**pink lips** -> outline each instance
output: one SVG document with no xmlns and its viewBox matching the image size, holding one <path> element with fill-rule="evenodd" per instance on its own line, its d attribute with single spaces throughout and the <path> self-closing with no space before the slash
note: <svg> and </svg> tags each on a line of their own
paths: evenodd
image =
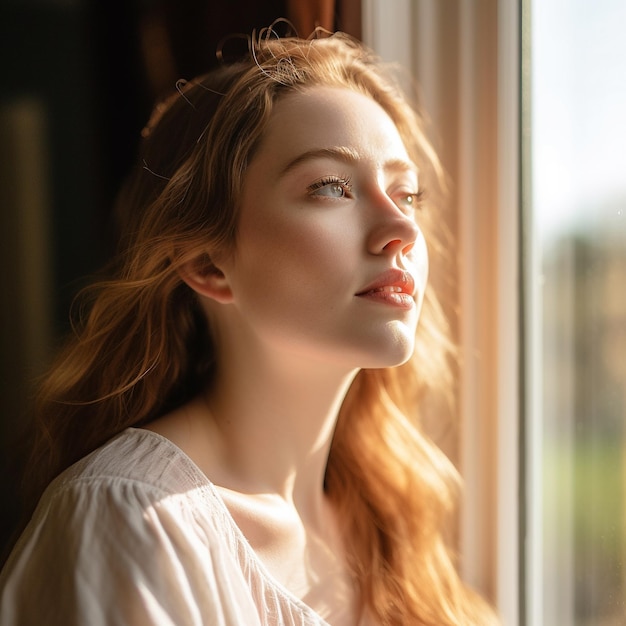
<svg viewBox="0 0 626 626">
<path fill-rule="evenodd" d="M 364 298 L 382 303 L 405 308 L 412 308 L 415 304 L 414 298 L 415 286 L 415 281 L 410 273 L 399 269 L 390 269 L 380 275 L 370 284 L 355 295 Z"/>
</svg>

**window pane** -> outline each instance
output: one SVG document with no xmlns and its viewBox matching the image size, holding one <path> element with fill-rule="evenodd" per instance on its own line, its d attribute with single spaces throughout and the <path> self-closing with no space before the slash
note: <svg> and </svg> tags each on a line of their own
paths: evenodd
<svg viewBox="0 0 626 626">
<path fill-rule="evenodd" d="M 531 447 L 528 461 L 543 493 L 530 493 L 539 509 L 540 569 L 541 580 L 530 583 L 544 625 L 612 626 L 626 623 L 626 276 L 626 4 L 625 0 L 530 0 L 531 30 L 531 198 L 534 242 L 540 275 L 534 278 L 536 304 L 530 330 L 538 347 L 531 361 L 535 398 L 527 404 L 540 410 L 538 445 Z"/>
</svg>

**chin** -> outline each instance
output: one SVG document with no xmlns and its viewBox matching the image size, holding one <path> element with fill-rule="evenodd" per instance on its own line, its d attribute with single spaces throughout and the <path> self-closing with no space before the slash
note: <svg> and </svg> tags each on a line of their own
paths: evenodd
<svg viewBox="0 0 626 626">
<path fill-rule="evenodd" d="M 391 368 L 400 366 L 408 362 L 411 358 L 413 354 L 412 350 L 401 355 L 391 356 L 387 359 L 381 359 L 377 365 L 371 366 L 374 368 Z"/>
<path fill-rule="evenodd" d="M 387 368 L 399 366 L 409 361 L 414 352 L 415 343 L 412 337 L 410 340 L 392 342 L 380 347 L 366 356 L 361 367 L 365 369 L 372 369 Z"/>
</svg>

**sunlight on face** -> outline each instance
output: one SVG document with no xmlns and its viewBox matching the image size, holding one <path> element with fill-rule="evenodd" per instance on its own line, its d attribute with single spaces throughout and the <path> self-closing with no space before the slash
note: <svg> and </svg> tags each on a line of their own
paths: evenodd
<svg viewBox="0 0 626 626">
<path fill-rule="evenodd" d="M 339 88 L 317 87 L 283 97 L 276 105 L 259 149 L 247 171 L 240 214 L 236 252 L 222 268 L 233 286 L 234 300 L 226 324 L 236 324 L 254 341 L 269 349 L 351 368 L 392 366 L 406 361 L 413 351 L 414 337 L 428 272 L 426 245 L 416 221 L 419 191 L 416 165 L 412 163 L 393 121 L 377 103 L 362 94 Z"/>
</svg>

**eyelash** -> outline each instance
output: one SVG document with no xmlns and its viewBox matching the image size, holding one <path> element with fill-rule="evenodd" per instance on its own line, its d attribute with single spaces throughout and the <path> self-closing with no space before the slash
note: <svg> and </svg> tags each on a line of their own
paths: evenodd
<svg viewBox="0 0 626 626">
<path fill-rule="evenodd" d="M 320 189 L 333 185 L 340 186 L 344 192 L 348 193 L 352 191 L 351 178 L 348 176 L 343 177 L 327 176 L 315 182 L 308 187 L 307 190 L 311 194 Z"/>
</svg>

